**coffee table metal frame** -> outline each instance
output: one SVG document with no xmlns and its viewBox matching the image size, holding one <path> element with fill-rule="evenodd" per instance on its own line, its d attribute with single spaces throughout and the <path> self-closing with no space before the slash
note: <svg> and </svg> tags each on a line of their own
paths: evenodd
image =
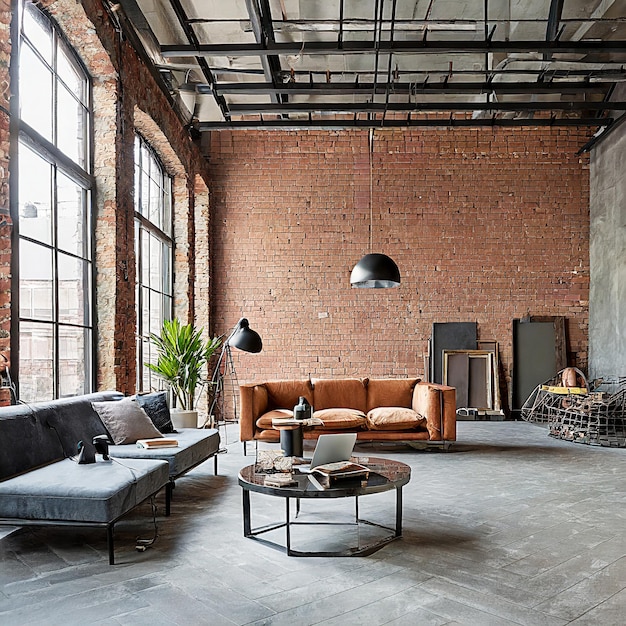
<svg viewBox="0 0 626 626">
<path fill-rule="evenodd" d="M 254 465 L 245 466 L 239 473 L 239 484 L 242 488 L 244 536 L 285 552 L 289 556 L 312 557 L 331 557 L 364 556 L 370 555 L 392 541 L 402 536 L 402 488 L 410 479 L 410 467 L 402 462 L 372 457 L 362 458 L 356 457 L 352 460 L 365 464 L 371 470 L 367 483 L 356 480 L 341 482 L 336 486 L 320 490 L 310 481 L 308 475 L 294 471 L 293 476 L 299 485 L 290 487 L 278 487 L 268 486 L 263 483 L 265 475 L 254 473 Z M 351 525 L 357 527 L 361 524 L 380 528 L 392 533 L 374 542 L 363 546 L 359 545 L 335 551 L 304 551 L 293 549 L 291 543 L 291 530 L 293 526 L 308 525 Z M 355 520 L 349 522 L 327 521 L 299 521 L 291 517 L 291 499 L 296 501 L 296 519 L 300 511 L 300 500 L 320 498 L 328 499 L 355 497 Z M 396 493 L 395 514 L 395 523 L 393 527 L 383 525 L 359 518 L 359 496 L 390 491 L 394 489 Z M 250 495 L 251 491 L 285 499 L 285 521 L 253 528 L 251 522 L 251 512 Z M 260 535 L 285 527 L 286 539 L 284 546 Z"/>
</svg>

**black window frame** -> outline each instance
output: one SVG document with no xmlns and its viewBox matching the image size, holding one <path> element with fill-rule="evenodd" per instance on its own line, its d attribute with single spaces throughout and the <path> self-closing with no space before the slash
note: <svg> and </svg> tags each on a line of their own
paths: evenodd
<svg viewBox="0 0 626 626">
<path fill-rule="evenodd" d="M 174 225 L 173 216 L 173 177 L 168 172 L 157 152 L 148 140 L 139 132 L 135 131 L 134 168 L 135 173 L 134 184 L 135 257 L 136 263 L 135 285 L 136 303 L 136 389 L 138 393 L 163 388 L 163 382 L 144 365 L 155 354 L 149 349 L 153 345 L 149 338 L 151 330 L 159 332 L 162 320 L 159 320 L 158 329 L 149 321 L 148 328 L 144 328 L 144 320 L 145 292 L 149 298 L 158 297 L 162 300 L 163 319 L 172 319 L 174 304 L 174 260 L 175 246 L 173 232 Z M 162 283 L 167 279 L 168 285 L 165 289 L 157 290 L 149 283 L 143 284 L 144 266 L 143 242 L 145 237 L 149 237 L 151 242 L 157 240 L 169 251 L 167 255 L 162 255 L 161 277 Z M 161 192 L 160 211 L 160 224 L 156 224 L 141 210 L 144 206 L 143 187 L 139 179 L 143 171 L 153 179 L 152 166 L 158 167 L 159 178 L 158 185 Z M 147 173 L 144 168 L 143 157 L 146 153 L 151 157 Z M 164 200 L 166 193 L 169 198 L 168 204 Z M 163 216 L 163 209 L 167 205 L 166 212 Z M 147 310 L 151 311 L 149 302 Z"/>
<path fill-rule="evenodd" d="M 94 391 L 96 384 L 95 237 L 94 226 L 93 127 L 94 112 L 91 77 L 88 70 L 54 18 L 28 0 L 13 0 L 12 41 L 16 42 L 11 51 L 11 82 L 13 86 L 10 107 L 10 173 L 11 177 L 10 196 L 11 217 L 13 222 L 11 267 L 12 271 L 11 332 L 12 374 L 16 389 L 15 402 L 20 395 L 20 377 L 24 392 L 26 377 L 20 358 L 20 342 L 22 327 L 30 322 L 50 326 L 52 334 L 51 396 L 21 398 L 26 401 L 47 400 Z M 51 168 L 50 206 L 51 220 L 50 242 L 20 233 L 19 159 L 21 150 L 29 150 L 43 163 Z M 23 46 L 28 46 L 40 60 L 45 62 L 52 75 L 51 103 L 52 135 L 47 139 L 20 117 L 20 70 L 19 63 Z M 50 252 L 52 259 L 52 319 L 22 316 L 20 306 L 20 247 L 23 242 L 37 245 Z M 58 183 L 60 174 L 81 189 L 82 215 L 81 251 L 77 252 L 59 247 L 59 188 Z M 59 135 L 60 118 L 57 113 L 59 87 L 67 87 L 83 114 L 81 162 L 76 162 L 56 145 Z M 81 388 L 74 393 L 61 394 L 61 353 L 60 346 L 64 329 L 82 329 L 84 359 L 81 363 L 84 370 Z M 59 304 L 59 258 L 81 263 L 82 311 L 82 323 L 61 320 Z M 52 54 L 49 64 L 22 30 L 24 11 L 29 11 L 49 29 Z M 78 74 L 81 89 L 78 95 L 72 93 L 59 74 L 59 50 Z"/>
</svg>

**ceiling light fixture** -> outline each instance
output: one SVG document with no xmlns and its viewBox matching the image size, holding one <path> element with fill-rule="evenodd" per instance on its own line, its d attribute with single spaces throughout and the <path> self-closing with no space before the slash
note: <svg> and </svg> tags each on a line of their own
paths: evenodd
<svg viewBox="0 0 626 626">
<path fill-rule="evenodd" d="M 359 288 L 390 288 L 399 286 L 401 279 L 398 267 L 394 261 L 388 256 L 383 254 L 369 252 L 352 269 L 350 280 L 352 287 Z M 373 192 L 373 171 L 372 162 L 374 143 L 374 129 L 369 129 L 369 204 L 370 213 L 369 236 L 369 249 L 372 250 L 373 210 L 372 196 Z"/>
</svg>

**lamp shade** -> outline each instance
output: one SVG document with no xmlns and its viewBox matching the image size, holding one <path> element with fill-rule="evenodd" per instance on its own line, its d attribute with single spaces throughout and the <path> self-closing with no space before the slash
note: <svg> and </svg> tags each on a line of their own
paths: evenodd
<svg viewBox="0 0 626 626">
<path fill-rule="evenodd" d="M 401 279 L 398 267 L 392 259 L 384 254 L 372 253 L 365 255 L 354 267 L 352 271 L 350 280 L 352 287 L 361 288 L 389 288 L 399 286 Z"/>
<path fill-rule="evenodd" d="M 251 353 L 259 353 L 262 349 L 262 340 L 259 334 L 255 331 L 249 328 L 249 323 L 246 318 L 242 318 L 238 323 L 235 329 L 227 341 L 228 345 L 243 351 Z"/>
</svg>

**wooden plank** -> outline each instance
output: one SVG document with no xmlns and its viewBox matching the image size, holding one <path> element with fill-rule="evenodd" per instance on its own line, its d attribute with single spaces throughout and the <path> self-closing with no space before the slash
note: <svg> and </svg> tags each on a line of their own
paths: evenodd
<svg viewBox="0 0 626 626">
<path fill-rule="evenodd" d="M 492 362 L 493 380 L 493 410 L 502 410 L 500 383 L 500 381 L 499 343 L 494 340 L 477 340 L 477 349 L 491 352 L 493 356 Z"/>
</svg>

